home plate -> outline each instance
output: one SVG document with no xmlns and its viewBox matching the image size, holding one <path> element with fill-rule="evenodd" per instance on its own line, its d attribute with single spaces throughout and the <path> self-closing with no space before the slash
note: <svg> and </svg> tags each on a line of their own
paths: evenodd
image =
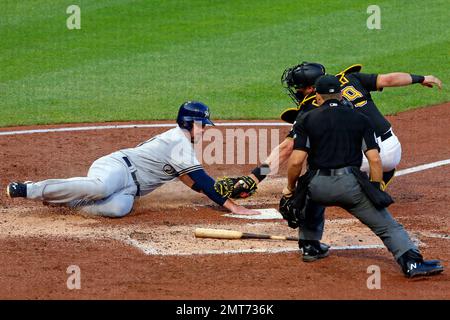
<svg viewBox="0 0 450 320">
<path fill-rule="evenodd" d="M 261 220 L 266 219 L 283 219 L 282 216 L 277 209 L 272 208 L 269 208 L 265 209 L 253 209 L 262 213 L 259 215 L 244 215 L 228 214 L 223 215 L 225 216 L 234 218 L 249 219 L 257 219 Z"/>
</svg>

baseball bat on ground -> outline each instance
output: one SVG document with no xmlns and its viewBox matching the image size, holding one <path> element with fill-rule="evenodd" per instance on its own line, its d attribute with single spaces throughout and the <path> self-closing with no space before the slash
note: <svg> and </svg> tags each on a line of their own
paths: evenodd
<svg viewBox="0 0 450 320">
<path fill-rule="evenodd" d="M 195 228 L 195 236 L 199 238 L 204 238 L 227 239 L 264 239 L 279 240 L 298 241 L 298 237 L 284 236 L 280 236 L 264 234 L 247 233 L 233 230 L 212 229 L 206 228 Z"/>
</svg>

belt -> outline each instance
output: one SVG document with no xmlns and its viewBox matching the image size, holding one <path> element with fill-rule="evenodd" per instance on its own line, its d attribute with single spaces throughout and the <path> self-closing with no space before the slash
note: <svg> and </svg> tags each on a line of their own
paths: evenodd
<svg viewBox="0 0 450 320">
<path fill-rule="evenodd" d="M 135 184 L 137 188 L 136 196 L 140 196 L 140 185 L 137 179 L 136 172 L 136 170 L 132 171 L 131 170 L 131 175 Z M 125 157 L 121 157 L 130 169 L 133 167 L 128 157 L 124 156 Z"/>
<path fill-rule="evenodd" d="M 345 167 L 337 169 L 318 169 L 318 171 L 317 175 L 324 176 L 338 176 L 342 175 L 351 174 L 352 172 L 352 167 L 350 166 L 346 167 Z"/>
<path fill-rule="evenodd" d="M 389 130 L 385 133 L 380 136 L 380 138 L 382 142 L 386 140 L 392 136 L 393 134 L 391 129 Z"/>
</svg>

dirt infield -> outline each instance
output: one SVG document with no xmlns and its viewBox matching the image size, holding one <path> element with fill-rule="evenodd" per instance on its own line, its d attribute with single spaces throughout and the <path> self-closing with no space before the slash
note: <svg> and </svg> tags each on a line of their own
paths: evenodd
<svg viewBox="0 0 450 320">
<path fill-rule="evenodd" d="M 138 201 L 132 214 L 122 219 L 91 218 L 61 207 L 49 207 L 36 202 L 6 198 L 3 191 L 0 198 L 0 299 L 270 299 L 450 299 L 450 278 L 448 269 L 450 257 L 450 165 L 438 167 L 396 177 L 389 190 L 396 201 L 390 208 L 393 215 L 406 227 L 427 258 L 441 259 L 447 270 L 442 274 L 431 278 L 412 280 L 404 278 L 398 266 L 379 240 L 364 226 L 345 212 L 336 208 L 327 208 L 325 240 L 333 246 L 330 257 L 311 264 L 301 262 L 295 242 L 264 240 L 228 240 L 196 239 L 192 234 L 196 226 L 295 236 L 297 232 L 291 229 L 281 219 L 249 220 L 230 217 L 206 198 L 189 190 L 177 182 L 169 184 Z M 166 129 L 154 128 L 129 128 L 123 129 L 0 135 L 1 171 L 0 183 L 3 189 L 11 180 L 35 180 L 85 175 L 92 161 L 115 150 L 133 146 Z M 450 103 L 419 109 L 388 117 L 402 143 L 403 153 L 400 170 L 450 158 L 450 131 L 448 127 L 450 116 Z M 241 203 L 254 208 L 276 208 L 284 181 L 285 167 L 281 173 L 264 181 L 260 186 L 258 194 Z M 204 166 L 213 176 L 246 174 L 254 165 L 217 164 Z M 66 285 L 67 277 L 66 268 L 75 264 L 81 269 L 81 290 L 69 290 Z M 367 268 L 372 265 L 379 266 L 382 274 L 380 290 L 369 290 L 366 284 L 368 276 Z M 280 140 L 288 132 L 289 126 L 276 127 L 280 132 Z M 0 128 L 0 132 L 37 128 Z M 47 126 L 39 128 L 54 128 L 59 126 Z"/>
</svg>

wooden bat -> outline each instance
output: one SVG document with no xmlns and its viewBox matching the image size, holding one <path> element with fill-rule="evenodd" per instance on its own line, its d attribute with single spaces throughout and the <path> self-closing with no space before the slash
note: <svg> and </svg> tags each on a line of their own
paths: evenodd
<svg viewBox="0 0 450 320">
<path fill-rule="evenodd" d="M 194 233 L 196 237 L 201 238 L 229 239 L 266 239 L 279 240 L 298 241 L 298 237 L 284 236 L 280 236 L 264 234 L 247 233 L 238 231 L 230 230 L 217 229 L 201 228 L 196 228 Z"/>
</svg>

